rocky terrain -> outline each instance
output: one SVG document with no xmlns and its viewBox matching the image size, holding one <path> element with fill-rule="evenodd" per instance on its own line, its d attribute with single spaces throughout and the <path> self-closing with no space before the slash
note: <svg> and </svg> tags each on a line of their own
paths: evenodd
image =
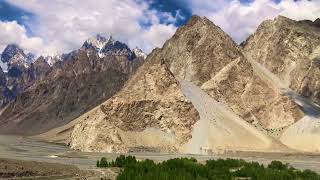
<svg viewBox="0 0 320 180">
<path fill-rule="evenodd" d="M 96 48 L 96 44 L 85 42 L 82 48 L 62 56 L 63 60 L 57 60 L 51 67 L 47 60 L 52 60 L 52 58 L 39 57 L 32 63 L 23 69 L 20 74 L 16 76 L 14 80 L 17 85 L 21 85 L 21 91 L 14 91 L 10 88 L 11 82 L 7 82 L 6 86 L 13 94 L 14 100 L 10 101 L 12 98 L 8 95 L 3 101 L 9 103 L 1 110 L 0 119 L 0 132 L 4 133 L 30 135 L 40 134 L 56 127 L 64 125 L 112 96 L 123 86 L 126 81 L 144 61 L 143 57 L 137 55 L 124 44 L 111 38 L 107 40 L 105 37 L 103 47 L 109 51 L 104 50 L 103 57 Z M 11 73 L 12 69 L 9 64 L 8 72 L 6 73 L 7 79 L 11 80 Z M 6 55 L 5 51 L 2 56 Z"/>
<path fill-rule="evenodd" d="M 21 177 L 55 177 L 67 178 L 84 176 L 85 174 L 89 174 L 84 171 L 82 171 L 76 167 L 75 166 L 58 164 L 50 163 L 39 162 L 25 161 L 16 160 L 8 159 L 0 159 L 0 179 L 5 179 Z"/>
<path fill-rule="evenodd" d="M 290 88 L 305 97 L 316 103 L 320 103 L 318 82 L 319 72 L 320 44 L 320 38 L 319 19 L 313 22 L 311 21 L 295 21 L 279 15 L 275 20 L 269 20 L 265 21 L 259 26 L 257 30 L 243 45 L 243 49 L 245 54 L 265 67 L 279 78 L 287 88 Z"/>
<path fill-rule="evenodd" d="M 186 99 L 181 90 L 179 83 L 174 77 L 165 64 L 159 55 L 159 50 L 155 50 L 148 57 L 143 65 L 130 80 L 122 90 L 112 98 L 80 117 L 80 122 L 76 125 L 71 137 L 71 148 L 87 151 L 122 152 L 126 152 L 141 148 L 148 151 L 148 148 L 153 151 L 170 152 L 176 152 L 180 146 L 191 138 L 192 127 L 199 118 L 198 113 L 192 104 Z"/>
<path fill-rule="evenodd" d="M 269 72 L 275 81 L 277 78 L 277 84 L 281 85 L 282 91 L 292 97 L 302 108 L 304 112 L 304 117 L 284 130 L 280 138 L 283 143 L 292 148 L 306 151 L 319 152 L 320 148 L 320 144 L 314 140 L 320 138 L 320 129 L 319 108 L 317 104 L 319 104 L 319 91 L 318 87 L 319 67 L 317 62 L 320 57 L 320 32 L 319 19 L 313 21 L 296 21 L 280 16 L 273 20 L 267 20 L 260 25 L 256 33 L 251 36 L 243 45 L 244 54 L 249 58 L 254 60 L 264 66 Z"/>
<path fill-rule="evenodd" d="M 0 107 L 4 107 L 7 104 L 14 99 L 14 95 L 12 91 L 7 87 L 6 82 L 7 82 L 6 75 L 3 71 L 1 67 L 0 70 Z"/>
<path fill-rule="evenodd" d="M 71 148 L 82 151 L 90 151 L 123 153 L 140 151 L 147 152 L 194 153 L 199 154 L 232 151 L 285 152 L 303 151 L 320 152 L 320 142 L 315 142 L 320 136 L 319 82 L 320 34 L 319 20 L 313 21 L 296 21 L 280 16 L 272 20 L 264 21 L 253 35 L 239 46 L 223 30 L 204 17 L 193 16 L 186 25 L 179 28 L 173 36 L 160 48 L 155 49 L 146 59 L 144 53 L 138 48 L 132 50 L 125 44 L 115 40 L 111 37 L 108 39 L 100 35 L 87 40 L 80 49 L 64 55 L 52 57 L 40 57 L 30 63 L 20 63 L 20 61 L 6 59 L 14 57 L 30 57 L 11 46 L 3 58 L 9 69 L 0 73 L 0 84 L 2 109 L 0 115 L 0 132 L 33 135 L 50 141 L 68 143 Z M 11 67 L 18 67 L 19 73 L 10 73 Z M 11 61 L 16 62 L 16 66 L 9 65 Z"/>
<path fill-rule="evenodd" d="M 197 85 L 215 99 L 226 104 L 237 114 L 248 122 L 256 122 L 262 125 L 265 129 L 280 128 L 286 126 L 302 117 L 302 114 L 299 109 L 292 101 L 281 94 L 277 89 L 270 87 L 269 82 L 264 81 L 255 73 L 253 68 L 249 61 L 243 56 L 240 49 L 233 41 L 230 37 L 206 18 L 193 17 L 187 25 L 179 29 L 172 39 L 166 42 L 162 50 L 162 56 L 177 79 L 184 79 Z M 265 106 L 269 104 L 274 104 L 271 106 Z"/>
<path fill-rule="evenodd" d="M 83 151 L 126 152 L 143 147 L 146 150 L 165 152 L 204 153 L 234 150 L 255 151 L 290 151 L 287 147 L 280 142 L 278 132 L 300 120 L 304 115 L 303 109 L 296 103 L 295 99 L 283 92 L 269 70 L 251 58 L 247 58 L 248 53 L 239 46 L 225 33 L 208 19 L 197 16 L 193 16 L 185 26 L 180 27 L 172 38 L 166 42 L 162 48 L 154 50 L 152 54 L 148 56 L 146 62 L 128 82 L 124 88 L 116 95 L 79 118 L 71 137 L 71 147 Z M 166 106 L 161 105 L 161 101 L 169 101 Z M 162 94 L 159 87 L 167 90 Z M 178 100 L 176 96 L 183 98 L 176 102 L 171 99 Z M 175 82 L 175 88 L 168 82 Z M 161 68 L 166 71 L 160 73 Z M 185 105 L 179 104 L 186 101 Z M 188 116 L 188 121 L 184 120 Z"/>
<path fill-rule="evenodd" d="M 7 104 L 12 100 L 19 94 L 23 92 L 28 86 L 34 82 L 34 79 L 28 75 L 30 66 L 34 59 L 34 57 L 30 54 L 26 55 L 22 49 L 18 45 L 14 44 L 9 44 L 4 50 L 1 55 L 1 79 L 1 84 L 3 91 L 1 100 L 2 102 L 0 108 L 4 107 Z M 41 70 L 44 71 L 46 70 Z"/>
</svg>

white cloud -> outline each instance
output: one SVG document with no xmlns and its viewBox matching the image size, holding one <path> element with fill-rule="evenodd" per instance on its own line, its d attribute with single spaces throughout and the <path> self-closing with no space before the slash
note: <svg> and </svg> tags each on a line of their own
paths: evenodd
<svg viewBox="0 0 320 180">
<path fill-rule="evenodd" d="M 251 34 L 255 31 L 258 25 L 264 20 L 268 19 L 272 19 L 279 15 L 283 15 L 296 20 L 301 20 L 305 19 L 314 20 L 320 16 L 320 1 L 318 0 L 311 1 L 305 0 L 301 0 L 296 2 L 292 0 L 283 0 L 279 3 L 275 3 L 274 1 L 270 0 L 255 0 L 254 2 L 246 4 L 240 3 L 240 0 L 219 0 L 214 2 L 210 0 L 205 0 L 201 1 L 195 0 L 189 0 L 192 5 L 193 13 L 208 17 L 212 21 L 226 31 L 233 39 L 239 43 L 247 38 Z"/>
<path fill-rule="evenodd" d="M 162 13 L 155 10 L 150 10 L 146 2 L 135 0 L 38 0 L 6 0 L 9 2 L 25 10 L 34 13 L 37 21 L 26 20 L 36 37 L 31 38 L 26 35 L 26 29 L 15 22 L 1 22 L 0 43 L 0 52 L 7 43 L 15 43 L 19 44 L 28 50 L 40 54 L 49 54 L 64 53 L 79 48 L 87 38 L 98 33 L 105 33 L 113 35 L 115 38 L 125 42 L 132 48 L 136 46 L 141 47 L 145 52 L 150 52 L 153 48 L 162 46 L 164 42 L 174 34 L 176 28 L 173 24 L 181 16 L 172 17 L 171 13 Z M 271 19 L 281 14 L 297 20 L 306 19 L 314 20 L 315 18 L 320 16 L 320 0 L 316 0 L 312 1 L 302 0 L 295 2 L 292 0 L 283 0 L 279 3 L 269 0 L 255 0 L 254 2 L 244 4 L 237 0 L 186 0 L 189 4 L 194 14 L 206 16 L 223 29 L 238 42 L 245 40 L 249 34 L 253 33 L 259 24 L 266 19 Z M 160 19 L 166 18 L 166 22 L 171 22 L 172 24 L 161 24 Z M 147 28 L 140 24 L 143 22 L 153 24 Z"/>
<path fill-rule="evenodd" d="M 26 31 L 25 27 L 20 25 L 15 21 L 7 22 L 0 21 L 0 52 L 2 52 L 7 45 L 11 43 L 15 43 L 20 45 L 22 47 L 28 52 L 32 52 L 34 53 L 36 52 L 43 47 L 43 42 L 41 38 L 34 37 L 32 38 L 28 37 Z"/>
<path fill-rule="evenodd" d="M 113 35 L 117 39 L 121 40 L 129 44 L 130 47 L 138 46 L 148 53 L 156 46 L 161 46 L 166 39 L 173 35 L 176 29 L 174 25 L 164 25 L 159 23 L 159 16 L 167 18 L 171 23 L 176 18 L 166 14 L 161 14 L 153 10 L 149 10 L 148 4 L 131 0 L 69 0 L 17 0 L 7 0 L 11 3 L 36 15 L 37 21 L 28 25 L 39 38 L 43 39 L 44 46 L 39 54 L 51 54 L 67 52 L 80 47 L 87 38 L 98 33 L 105 33 Z M 146 29 L 141 26 L 140 22 L 152 22 L 151 28 Z"/>
</svg>

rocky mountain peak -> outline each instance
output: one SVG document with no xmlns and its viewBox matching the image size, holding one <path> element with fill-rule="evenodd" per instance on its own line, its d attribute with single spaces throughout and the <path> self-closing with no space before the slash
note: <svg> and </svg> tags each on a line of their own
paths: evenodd
<svg viewBox="0 0 320 180">
<path fill-rule="evenodd" d="M 278 21 L 291 21 L 293 20 L 287 17 L 282 15 L 279 15 L 273 20 Z"/>
<path fill-rule="evenodd" d="M 131 56 L 132 54 L 132 52 L 130 48 L 125 44 L 119 41 L 115 41 L 110 38 L 108 42 L 105 45 L 101 51 L 104 55 L 122 55 Z"/>
<path fill-rule="evenodd" d="M 314 26 L 315 26 L 320 28 L 320 18 L 318 18 L 313 22 Z"/>
<path fill-rule="evenodd" d="M 46 59 L 47 58 L 45 58 L 42 56 L 41 56 L 35 60 L 33 64 L 41 65 L 39 64 L 48 65 L 49 65 Z"/>
<path fill-rule="evenodd" d="M 250 129 L 238 124 L 244 120 L 250 123 L 254 122 L 267 129 L 283 127 L 296 121 L 301 114 L 300 110 L 290 99 L 286 98 L 270 85 L 256 73 L 249 60 L 245 58 L 239 46 L 220 28 L 206 18 L 194 15 L 187 24 L 179 28 L 172 38 L 166 42 L 162 48 L 154 50 L 144 63 L 127 83 L 125 87 L 113 97 L 77 119 L 80 123 L 76 125 L 71 137 L 71 148 L 87 151 L 127 152 L 137 147 L 145 147 L 166 152 L 180 152 L 184 150 L 188 153 L 194 153 L 193 149 L 183 149 L 184 145 L 196 146 L 198 152 L 204 146 L 215 151 L 216 147 L 230 149 L 229 145 L 242 148 L 244 144 L 251 149 L 253 143 L 241 142 L 245 139 L 238 137 L 244 134 L 255 140 L 255 133 Z M 233 112 L 235 117 L 240 117 L 242 120 L 229 121 Z M 149 140 L 149 136 L 158 138 L 157 142 Z M 210 138 L 220 136 L 220 140 Z M 253 142 L 261 142 L 261 138 Z M 208 107 L 208 110 L 203 110 L 203 107 Z M 199 134 L 195 131 L 199 128 Z M 211 131 L 217 133 L 211 135 Z M 225 127 L 230 128 L 224 131 Z M 201 144 L 202 139 L 205 143 Z"/>
<path fill-rule="evenodd" d="M 21 67 L 28 68 L 30 64 L 34 61 L 35 56 L 31 53 L 25 54 L 23 50 L 16 44 L 9 44 L 4 50 L 1 55 L 1 61 L 6 64 L 8 68 L 12 68 L 10 67 L 15 66 Z"/>
<path fill-rule="evenodd" d="M 61 61 L 63 60 L 61 59 L 63 59 L 61 55 L 55 55 L 51 56 L 48 56 L 44 58 L 47 63 L 51 66 L 53 66 L 56 62 Z"/>
<path fill-rule="evenodd" d="M 194 83 L 200 85 L 206 82 L 218 72 L 227 64 L 242 56 L 236 43 L 220 28 L 206 18 L 198 16 L 193 16 L 187 24 L 179 28 L 174 36 L 166 42 L 162 50 L 164 59 L 169 65 L 171 72 L 173 72 L 178 79 L 185 79 Z"/>
<path fill-rule="evenodd" d="M 95 49 L 98 51 L 100 51 L 105 45 L 108 41 L 107 40 L 105 37 L 99 34 L 95 35 L 97 36 L 92 37 L 85 41 L 85 42 L 82 47 L 84 47 L 86 49 L 94 48 Z"/>
<path fill-rule="evenodd" d="M 298 88 L 293 86 L 301 86 L 291 84 L 297 81 L 293 78 L 295 78 L 292 74 L 298 66 L 307 70 L 306 65 L 312 63 L 308 58 L 313 59 L 316 54 L 317 56 L 319 49 L 320 35 L 320 31 L 316 28 L 315 23 L 309 20 L 295 21 L 283 16 L 279 16 L 273 20 L 266 21 L 261 24 L 257 30 L 243 45 L 245 53 L 250 57 L 257 60 L 257 61 L 279 77 L 284 83 L 285 87 Z M 306 80 L 305 78 L 300 78 Z"/>
<path fill-rule="evenodd" d="M 26 56 L 21 48 L 16 44 L 9 44 L 4 50 L 1 56 L 2 63 L 3 62 L 9 62 L 15 55 L 20 54 L 22 56 Z"/>
<path fill-rule="evenodd" d="M 139 48 L 137 47 L 133 49 L 133 51 L 136 57 L 143 57 L 141 58 L 146 59 L 147 55 L 148 54 L 146 54 Z"/>
<path fill-rule="evenodd" d="M 216 25 L 206 17 L 202 17 L 197 15 L 193 15 L 190 19 L 185 26 L 189 27 L 187 28 L 192 28 L 192 26 L 200 26 L 198 25 L 205 26 L 210 26 L 212 28 L 222 29 L 220 27 Z M 221 31 L 222 32 L 225 34 L 225 32 Z"/>
<path fill-rule="evenodd" d="M 14 90 L 17 101 L 11 101 L 4 113 L 0 115 L 0 121 L 5 120 L 10 128 L 1 129 L 4 126 L 0 126 L 0 130 L 13 132 L 33 134 L 43 132 L 51 128 L 63 125 L 70 121 L 109 98 L 122 88 L 128 78 L 132 76 L 136 70 L 144 61 L 140 58 L 135 58 L 135 60 L 131 61 L 134 53 L 129 49 L 127 45 L 119 41 L 115 41 L 112 37 L 106 38 L 101 35 L 97 35 L 87 40 L 81 48 L 68 53 L 57 56 L 39 57 L 35 62 L 30 64 L 29 68 L 20 69 L 14 68 L 7 73 L 10 81 L 7 86 Z M 19 125 L 15 124 L 16 121 L 11 121 L 8 119 L 19 119 Z"/>
<path fill-rule="evenodd" d="M 109 36 L 108 40 L 107 38 L 99 34 L 95 36 L 86 40 L 82 47 L 82 48 L 87 50 L 91 49 L 95 50 L 98 54 L 100 58 L 104 57 L 108 55 L 121 56 L 126 56 L 131 60 L 137 57 L 145 57 L 144 53 L 141 50 L 135 54 L 133 50 L 132 50 L 124 43 L 117 40 L 116 40 L 111 36 Z"/>
</svg>

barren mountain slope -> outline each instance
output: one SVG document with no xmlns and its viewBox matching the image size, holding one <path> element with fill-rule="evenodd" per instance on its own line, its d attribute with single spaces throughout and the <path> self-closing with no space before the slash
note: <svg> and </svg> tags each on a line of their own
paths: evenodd
<svg viewBox="0 0 320 180">
<path fill-rule="evenodd" d="M 114 56 L 112 55 L 101 58 L 92 50 L 87 50 L 81 49 L 70 54 L 68 58 L 62 62 L 56 63 L 45 77 L 40 75 L 39 80 L 36 82 L 3 109 L 0 115 L 0 132 L 4 133 L 29 135 L 33 135 L 45 132 L 53 128 L 64 125 L 107 99 L 116 93 L 124 84 L 129 77 L 142 62 L 141 60 L 129 60 L 127 56 Z M 35 70 L 33 76 L 39 76 L 39 70 L 44 70 L 43 66 L 44 64 L 43 59 L 39 58 L 31 67 Z"/>
<path fill-rule="evenodd" d="M 285 129 L 280 138 L 281 142 L 289 147 L 293 149 L 309 152 L 320 152 L 320 141 L 317 140 L 320 138 L 320 107 L 315 104 L 309 100 L 294 92 L 288 91 L 288 95 L 294 98 L 295 102 L 301 106 L 305 112 L 305 116 L 300 120 L 294 124 Z"/>
<path fill-rule="evenodd" d="M 14 95 L 12 91 L 6 86 L 6 82 L 7 80 L 5 74 L 0 66 L 0 110 L 3 107 L 12 100 L 14 99 Z"/>
<path fill-rule="evenodd" d="M 320 108 L 314 103 L 319 103 L 318 90 L 319 92 L 318 81 L 320 76 L 319 71 L 319 67 L 317 62 L 320 57 L 320 31 L 319 26 L 316 22 L 308 21 L 295 21 L 284 17 L 280 16 L 273 20 L 268 20 L 262 23 L 257 30 L 243 45 L 243 51 L 247 58 L 250 59 L 260 77 L 264 77 L 274 85 L 283 91 L 287 96 L 292 98 L 298 104 L 303 108 L 304 116 L 302 119 L 286 128 L 281 132 L 280 137 L 281 142 L 291 148 L 303 151 L 316 152 L 320 152 L 320 143 L 315 140 L 320 138 Z"/>
<path fill-rule="evenodd" d="M 183 80 L 181 82 L 182 89 L 187 98 L 191 101 L 200 114 L 200 119 L 194 126 L 191 140 L 181 148 L 181 152 L 199 154 L 214 152 L 215 153 L 221 153 L 227 151 L 274 151 L 289 150 L 284 147 L 279 146 L 274 140 L 237 116 L 232 110 L 223 104 L 216 101 L 198 87 L 187 81 Z"/>
<path fill-rule="evenodd" d="M 198 113 L 190 102 L 184 96 L 177 81 L 168 69 L 159 55 L 159 50 L 155 50 L 152 54 L 148 56 L 144 64 L 128 82 L 126 86 L 116 95 L 107 101 L 80 117 L 80 123 L 76 125 L 71 137 L 71 147 L 85 151 L 120 152 L 137 151 L 141 150 L 146 151 L 177 152 L 180 146 L 188 141 L 191 137 L 192 126 L 198 121 L 199 117 Z"/>
<path fill-rule="evenodd" d="M 320 28 L 316 22 L 308 21 L 295 21 L 282 16 L 275 18 L 277 19 L 264 21 L 257 30 L 243 45 L 243 49 L 245 54 L 264 66 L 281 79 L 285 87 L 289 87 L 295 91 L 317 103 L 320 103 L 319 88 L 319 81 L 320 73 L 319 69 L 320 47 Z"/>
<path fill-rule="evenodd" d="M 251 64 L 242 54 L 239 47 L 219 28 L 205 18 L 195 16 L 184 26 L 179 28 L 173 38 L 167 41 L 163 48 L 156 50 L 147 58 L 146 62 L 128 82 L 125 87 L 116 95 L 74 121 L 79 122 L 75 127 L 71 137 L 71 147 L 84 151 L 123 152 L 140 150 L 149 151 L 199 153 L 200 148 L 206 151 L 233 150 L 257 150 L 264 151 L 279 150 L 279 146 L 275 145 L 274 140 L 255 128 L 261 125 L 266 129 L 286 127 L 302 117 L 303 113 L 294 102 L 269 81 L 257 75 Z"/>
<path fill-rule="evenodd" d="M 251 64 L 243 55 L 240 49 L 232 40 L 229 36 L 207 19 L 196 16 L 194 16 L 186 25 L 179 29 L 173 37 L 167 41 L 161 51 L 161 55 L 176 78 L 189 81 L 200 87 L 216 100 L 226 104 L 239 116 L 249 122 L 257 122 L 267 129 L 275 129 L 285 127 L 293 123 L 302 117 L 302 113 L 297 105 L 289 98 L 281 94 L 278 88 L 271 86 L 270 82 L 263 79 L 255 73 Z"/>
</svg>

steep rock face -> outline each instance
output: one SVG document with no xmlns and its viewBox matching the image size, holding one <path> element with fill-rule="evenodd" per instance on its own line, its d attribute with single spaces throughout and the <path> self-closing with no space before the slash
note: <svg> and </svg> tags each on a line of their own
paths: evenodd
<svg viewBox="0 0 320 180">
<path fill-rule="evenodd" d="M 51 68 L 44 58 L 40 57 L 31 65 L 27 72 L 28 78 L 36 80 L 14 100 L 3 109 L 0 115 L 0 133 L 10 133 L 28 135 L 32 135 L 42 133 L 55 127 L 64 125 L 112 96 L 123 86 L 126 81 L 144 61 L 141 57 L 130 61 L 127 56 L 115 56 L 111 55 L 100 58 L 95 50 L 88 50 L 80 49 L 63 56 L 64 61 L 57 61 Z"/>
<path fill-rule="evenodd" d="M 6 81 L 6 76 L 2 69 L 0 67 L 0 108 L 1 108 L 11 101 L 12 99 L 13 101 L 14 95 L 7 87 L 6 84 L 7 79 Z"/>
<path fill-rule="evenodd" d="M 48 74 L 50 73 L 51 69 L 51 68 L 47 61 L 41 56 L 35 62 L 31 64 L 29 70 L 28 68 L 29 74 L 30 79 L 35 80 L 41 81 L 41 80 L 45 79 Z"/>
<path fill-rule="evenodd" d="M 31 54 L 25 54 L 24 52 L 18 45 L 14 44 L 9 44 L 4 50 L 1 55 L 1 58 L 2 66 L 6 66 L 5 67 L 4 71 L 6 71 L 6 85 L 9 90 L 13 93 L 13 97 L 19 94 L 25 90 L 32 82 L 34 80 L 30 79 L 28 69 L 33 61 L 35 57 Z"/>
<path fill-rule="evenodd" d="M 71 137 L 70 147 L 84 151 L 125 152 L 139 150 L 147 150 L 165 152 L 176 152 L 197 153 L 201 150 L 210 150 L 222 148 L 224 150 L 246 150 L 259 149 L 267 150 L 273 142 L 266 135 L 255 128 L 251 124 L 268 129 L 277 129 L 291 125 L 303 116 L 302 110 L 290 98 L 284 95 L 266 79 L 262 78 L 254 69 L 253 65 L 242 54 L 239 47 L 219 28 L 205 18 L 194 16 L 186 25 L 178 29 L 175 35 L 160 49 L 156 50 L 147 58 L 146 62 L 128 82 L 126 86 L 116 95 L 74 121 L 79 122 L 75 127 Z M 196 110 L 192 103 L 196 103 Z"/>
<path fill-rule="evenodd" d="M 317 103 L 320 103 L 319 88 L 319 72 L 320 44 L 320 30 L 318 26 L 318 21 L 295 21 L 282 16 L 280 16 L 273 20 L 268 20 L 262 23 L 257 30 L 243 45 L 243 49 L 245 54 L 265 67 L 278 76 L 286 88 L 291 88 L 300 94 L 308 98 Z"/>
<path fill-rule="evenodd" d="M 89 39 L 83 44 L 82 49 L 92 49 L 98 52 L 99 57 L 104 57 L 109 55 L 118 56 L 127 56 L 130 60 L 134 59 L 138 57 L 142 58 L 146 58 L 143 52 L 139 49 L 135 49 L 131 50 L 126 44 L 116 40 L 115 41 L 111 35 L 108 39 L 98 34 L 94 37 Z"/>
<path fill-rule="evenodd" d="M 180 85 L 166 66 L 159 55 L 159 50 L 155 50 L 147 59 L 144 64 L 130 80 L 124 88 L 116 95 L 107 101 L 80 117 L 80 122 L 75 128 L 71 137 L 71 148 L 87 151 L 116 152 L 127 152 L 133 150 L 147 150 L 165 152 L 178 152 L 179 147 L 189 139 L 193 125 L 199 118 L 198 114 L 193 106 L 184 96 L 180 89 Z"/>
<path fill-rule="evenodd" d="M 34 55 L 30 53 L 26 54 L 24 52 L 18 45 L 14 44 L 9 44 L 4 50 L 1 55 L 1 60 L 2 62 L 7 64 L 8 70 L 8 71 L 12 68 L 14 67 L 19 68 L 28 68 L 31 63 L 32 63 L 34 59 Z"/>
<path fill-rule="evenodd" d="M 194 16 L 185 26 L 179 29 L 172 39 L 166 42 L 161 52 L 161 56 L 168 65 L 172 73 L 179 79 L 183 79 L 194 83 L 199 86 L 215 99 L 228 105 L 234 112 L 247 121 L 261 124 L 265 129 L 275 129 L 285 127 L 293 123 L 302 117 L 302 113 L 298 106 L 289 98 L 281 94 L 279 90 L 271 86 L 256 74 L 251 64 L 243 55 L 240 49 L 232 40 L 228 35 L 206 18 Z M 268 105 L 273 104 L 273 106 Z"/>
</svg>

